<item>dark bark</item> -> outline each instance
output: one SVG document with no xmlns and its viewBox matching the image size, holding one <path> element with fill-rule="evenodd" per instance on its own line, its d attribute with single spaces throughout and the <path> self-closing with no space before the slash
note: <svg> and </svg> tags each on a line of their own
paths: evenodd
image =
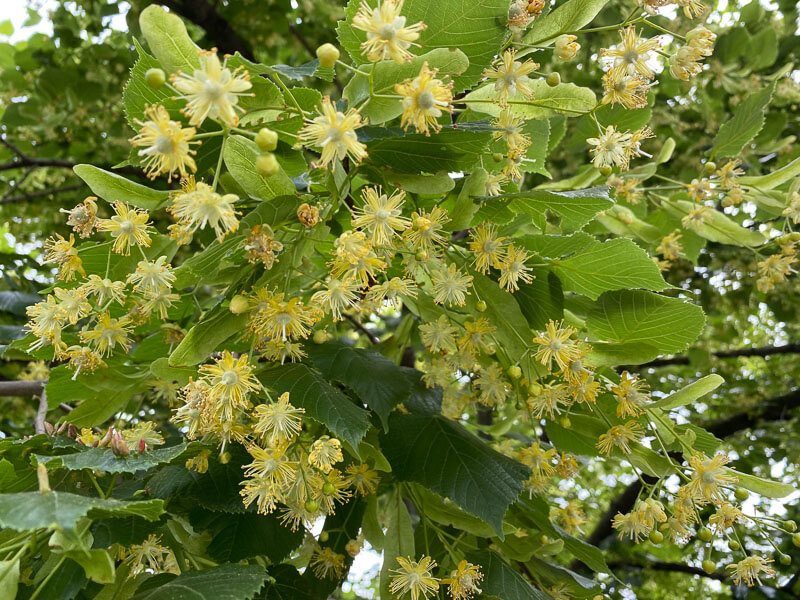
<svg viewBox="0 0 800 600">
<path fill-rule="evenodd" d="M 752 356 L 759 357 L 765 357 L 775 355 L 800 353 L 800 343 L 793 343 L 780 346 L 768 346 L 753 348 L 744 348 L 729 350 L 712 352 L 711 355 L 716 358 L 725 358 L 748 357 Z M 684 356 L 677 356 L 672 358 L 658 359 L 640 365 L 626 366 L 620 366 L 619 369 L 636 370 L 675 365 L 688 365 L 690 362 L 688 357 Z"/>
<path fill-rule="evenodd" d="M 219 51 L 225 54 L 232 54 L 239 52 L 244 58 L 253 61 L 254 57 L 250 44 L 240 37 L 226 20 L 217 12 L 215 3 L 204 0 L 179 1 L 169 0 L 162 0 L 162 4 L 179 15 L 204 29 L 208 37 L 216 46 Z"/>
</svg>

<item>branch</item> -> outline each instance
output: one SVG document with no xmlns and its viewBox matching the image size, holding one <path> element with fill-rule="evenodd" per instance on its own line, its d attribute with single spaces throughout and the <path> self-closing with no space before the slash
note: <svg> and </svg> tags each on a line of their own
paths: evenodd
<svg viewBox="0 0 800 600">
<path fill-rule="evenodd" d="M 78 190 L 86 186 L 83 182 L 79 184 L 76 184 L 43 190 L 34 191 L 6 198 L 0 199 L 0 205 L 22 202 L 38 198 L 65 192 Z"/>
<path fill-rule="evenodd" d="M 14 160 L 4 163 L 0 163 L 0 171 L 10 170 L 20 168 L 25 168 L 52 167 L 72 169 L 75 165 L 82 164 L 70 160 L 50 158 L 39 158 L 30 156 L 24 153 L 5 136 L 0 138 L 0 142 L 10 149 L 17 156 Z M 141 169 L 131 166 L 120 167 L 115 169 L 111 166 L 99 166 L 107 170 L 112 169 L 118 173 L 138 175 L 142 175 Z"/>
<path fill-rule="evenodd" d="M 357 320 L 351 315 L 344 313 L 344 317 L 353 324 L 353 326 L 365 335 L 366 335 L 372 344 L 379 344 L 380 340 L 361 323 Z"/>
<path fill-rule="evenodd" d="M 48 380 L 32 380 L 28 381 L 20 380 L 18 381 L 0 381 L 0 397 L 7 396 L 19 396 L 28 397 L 37 396 L 43 393 L 44 387 Z"/>
<path fill-rule="evenodd" d="M 39 404 L 36 416 L 34 422 L 34 430 L 36 434 L 42 434 L 46 432 L 45 425 L 45 420 L 48 410 L 48 403 L 46 394 L 46 390 L 43 387 L 39 398 Z"/>
<path fill-rule="evenodd" d="M 626 568 L 631 569 L 660 571 L 685 573 L 722 581 L 727 579 L 728 574 L 720 571 L 716 571 L 710 574 L 700 568 L 681 563 L 673 562 L 653 562 L 640 564 L 622 561 L 613 561 L 609 563 L 609 568 L 614 569 Z"/>
<path fill-rule="evenodd" d="M 800 353 L 800 343 L 792 343 L 779 346 L 768 346 L 752 348 L 744 348 L 712 352 L 711 355 L 716 358 L 724 358 L 747 357 L 752 356 L 763 357 L 782 354 L 791 354 Z M 662 359 L 657 359 L 640 365 L 630 366 L 623 366 L 618 368 L 628 370 L 659 367 L 673 365 L 688 365 L 690 362 L 688 357 L 684 356 Z"/>
<path fill-rule="evenodd" d="M 233 54 L 238 52 L 245 58 L 252 61 L 254 56 L 249 44 L 240 37 L 231 26 L 215 9 L 215 5 L 205 0 L 194 0 L 188 3 L 180 2 L 173 0 L 162 0 L 161 4 L 183 17 L 201 27 L 205 30 L 208 37 L 222 53 Z"/>
</svg>

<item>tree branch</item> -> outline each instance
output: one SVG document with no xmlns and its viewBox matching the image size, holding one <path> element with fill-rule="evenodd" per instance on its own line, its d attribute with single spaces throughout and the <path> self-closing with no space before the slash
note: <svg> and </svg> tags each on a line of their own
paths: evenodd
<svg viewBox="0 0 800 600">
<path fill-rule="evenodd" d="M 86 186 L 83 182 L 79 184 L 76 184 L 43 190 L 39 190 L 18 195 L 6 198 L 0 199 L 0 205 L 10 204 L 14 203 L 21 202 L 65 192 L 78 190 Z"/>
<path fill-rule="evenodd" d="M 673 562 L 653 562 L 640 564 L 622 561 L 613 561 L 608 564 L 611 569 L 626 569 L 648 570 L 672 572 L 677 572 L 695 575 L 720 581 L 728 579 L 728 574 L 720 571 L 716 571 L 710 574 L 700 568 L 681 563 Z"/>
<path fill-rule="evenodd" d="M 17 396 L 30 397 L 40 395 L 43 391 L 47 380 L 34 380 L 26 381 L 22 380 L 16 381 L 0 381 L 0 397 L 7 396 Z"/>
<path fill-rule="evenodd" d="M 39 404 L 36 416 L 34 422 L 34 430 L 36 434 L 42 434 L 46 432 L 45 425 L 45 420 L 48 410 L 48 404 L 45 387 L 44 389 L 43 387 L 39 397 Z"/>
<path fill-rule="evenodd" d="M 344 317 L 353 324 L 353 326 L 365 335 L 366 335 L 372 344 L 379 344 L 380 340 L 361 323 L 357 320 L 351 315 L 344 313 Z"/>
<path fill-rule="evenodd" d="M 0 171 L 10 170 L 20 168 L 30 168 L 49 167 L 66 168 L 71 169 L 80 163 L 71 160 L 51 158 L 39 158 L 30 156 L 24 153 L 5 136 L 0 138 L 0 142 L 10 149 L 16 156 L 17 158 L 9 162 L 4 163 L 0 163 Z M 107 170 L 112 169 L 117 173 L 138 175 L 142 175 L 142 170 L 133 166 L 120 167 L 115 169 L 110 166 L 103 166 L 97 165 Z"/>
<path fill-rule="evenodd" d="M 765 357 L 773 355 L 800 353 L 800 343 L 791 343 L 780 346 L 768 346 L 752 348 L 744 348 L 712 352 L 711 355 L 716 358 L 725 358 L 748 357 L 752 356 L 761 357 Z M 684 356 L 671 357 L 673 358 L 657 359 L 640 365 L 624 366 L 618 368 L 630 370 L 660 367 L 674 365 L 688 365 L 690 362 L 688 357 Z"/>
</svg>

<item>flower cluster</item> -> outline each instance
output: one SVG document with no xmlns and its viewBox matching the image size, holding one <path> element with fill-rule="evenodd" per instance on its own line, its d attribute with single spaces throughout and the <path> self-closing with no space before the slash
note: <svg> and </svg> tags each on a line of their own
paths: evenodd
<svg viewBox="0 0 800 600">
<path fill-rule="evenodd" d="M 480 567 L 462 559 L 448 577 L 440 578 L 433 576 L 433 570 L 437 566 L 435 561 L 429 556 L 422 556 L 418 562 L 410 557 L 403 557 L 399 556 L 395 558 L 400 568 L 391 570 L 391 576 L 390 591 L 398 598 L 409 594 L 412 600 L 418 600 L 420 596 L 425 600 L 438 592 L 440 585 L 448 585 L 448 593 L 453 600 L 467 600 L 482 592 L 478 585 L 483 578 Z"/>
</svg>

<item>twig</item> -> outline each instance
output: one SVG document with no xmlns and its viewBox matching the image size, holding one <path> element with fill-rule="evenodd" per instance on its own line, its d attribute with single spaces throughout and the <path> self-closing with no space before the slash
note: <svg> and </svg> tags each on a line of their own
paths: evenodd
<svg viewBox="0 0 800 600">
<path fill-rule="evenodd" d="M 0 205 L 22 202 L 38 198 L 65 192 L 78 190 L 86 186 L 83 182 L 79 184 L 76 184 L 43 190 L 34 191 L 11 197 L 0 199 Z"/>
<path fill-rule="evenodd" d="M 800 353 L 800 343 L 791 343 L 779 346 L 767 346 L 752 348 L 743 348 L 712 352 L 710 355 L 716 358 L 726 358 L 747 357 L 752 356 L 763 357 L 782 354 L 791 354 Z M 622 366 L 618 369 L 629 369 L 627 370 L 659 367 L 673 365 L 686 365 L 690 363 L 689 358 L 684 356 L 678 356 L 673 358 L 657 359 L 640 365 L 628 366 Z"/>
<path fill-rule="evenodd" d="M 24 153 L 14 144 L 5 137 L 0 137 L 0 142 L 10 149 L 17 157 L 16 159 L 5 163 L 0 163 L 0 171 L 3 171 L 27 167 L 33 168 L 44 167 L 54 167 L 71 169 L 80 163 L 70 160 L 50 158 L 39 158 L 30 156 Z M 133 166 L 126 166 L 113 169 L 117 173 L 137 175 L 142 175 L 142 170 Z M 112 169 L 112 166 L 102 166 L 101 168 L 108 169 Z"/>
<path fill-rule="evenodd" d="M 48 403 L 46 393 L 46 391 L 43 387 L 39 399 L 39 404 L 36 416 L 34 422 L 34 430 L 36 434 L 42 434 L 46 432 L 45 425 L 45 420 L 48 410 Z"/>
<path fill-rule="evenodd" d="M 30 397 L 40 395 L 43 391 L 47 380 L 32 380 L 28 381 L 20 380 L 18 381 L 0 381 L 0 397 L 7 396 L 15 396 Z"/>
<path fill-rule="evenodd" d="M 365 335 L 366 335 L 372 344 L 379 344 L 380 340 L 362 324 L 349 314 L 345 313 L 344 317 L 353 324 L 353 326 Z"/>
</svg>

